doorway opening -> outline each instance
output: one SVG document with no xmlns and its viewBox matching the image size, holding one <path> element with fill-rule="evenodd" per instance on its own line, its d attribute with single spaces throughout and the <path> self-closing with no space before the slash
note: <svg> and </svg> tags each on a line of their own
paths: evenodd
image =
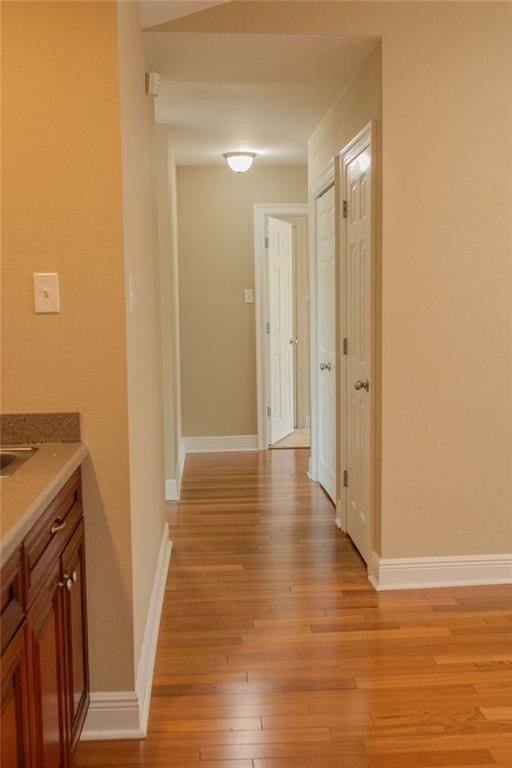
<svg viewBox="0 0 512 768">
<path fill-rule="evenodd" d="M 309 226 L 309 210 L 306 204 L 255 205 L 254 218 L 255 248 L 257 381 L 258 419 L 258 448 L 309 448 L 311 417 L 310 369 L 309 264 L 308 232 Z"/>
</svg>

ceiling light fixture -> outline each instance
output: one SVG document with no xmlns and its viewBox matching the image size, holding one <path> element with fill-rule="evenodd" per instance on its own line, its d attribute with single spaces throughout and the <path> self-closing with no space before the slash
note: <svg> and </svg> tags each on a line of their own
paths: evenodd
<svg viewBox="0 0 512 768">
<path fill-rule="evenodd" d="M 244 173 L 250 169 L 257 154 L 254 152 L 238 151 L 236 152 L 228 152 L 223 154 L 223 156 L 226 160 L 230 169 L 238 174 Z"/>
</svg>

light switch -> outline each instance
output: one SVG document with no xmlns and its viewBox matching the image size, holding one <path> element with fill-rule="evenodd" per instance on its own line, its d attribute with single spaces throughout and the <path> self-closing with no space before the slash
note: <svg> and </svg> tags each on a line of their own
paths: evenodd
<svg viewBox="0 0 512 768">
<path fill-rule="evenodd" d="M 36 313 L 60 313 L 60 304 L 59 277 L 58 273 L 34 273 L 33 277 L 34 283 L 34 301 Z"/>
<path fill-rule="evenodd" d="M 254 303 L 254 290 L 252 289 L 245 289 L 244 292 L 244 301 L 249 304 Z"/>
</svg>

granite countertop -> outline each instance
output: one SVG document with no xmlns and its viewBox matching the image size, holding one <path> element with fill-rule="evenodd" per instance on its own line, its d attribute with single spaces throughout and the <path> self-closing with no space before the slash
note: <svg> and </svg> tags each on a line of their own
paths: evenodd
<svg viewBox="0 0 512 768">
<path fill-rule="evenodd" d="M 39 449 L 31 458 L 19 466 L 12 475 L 0 478 L 0 496 L 1 502 L 0 525 L 0 558 L 4 561 L 14 552 L 37 519 L 89 453 L 84 442 L 58 442 L 30 443 Z"/>
</svg>

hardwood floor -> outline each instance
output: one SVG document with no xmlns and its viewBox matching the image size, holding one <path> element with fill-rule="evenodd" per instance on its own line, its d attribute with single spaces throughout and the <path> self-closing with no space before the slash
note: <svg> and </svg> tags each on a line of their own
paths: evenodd
<svg viewBox="0 0 512 768">
<path fill-rule="evenodd" d="M 271 449 L 285 449 L 306 448 L 310 448 L 311 442 L 311 432 L 310 428 L 296 428 L 292 433 L 273 444 L 268 447 Z"/>
<path fill-rule="evenodd" d="M 375 593 L 366 579 L 366 572 L 349 539 L 334 528 L 332 505 L 323 492 L 306 478 L 307 451 L 280 450 L 257 453 L 188 455 L 183 486 L 183 500 L 171 512 L 173 551 L 161 627 L 148 735 L 144 741 L 82 743 L 76 760 L 79 767 L 138 766 L 148 768 L 402 768 L 512 766 L 512 595 L 510 586 L 441 589 Z"/>
</svg>

